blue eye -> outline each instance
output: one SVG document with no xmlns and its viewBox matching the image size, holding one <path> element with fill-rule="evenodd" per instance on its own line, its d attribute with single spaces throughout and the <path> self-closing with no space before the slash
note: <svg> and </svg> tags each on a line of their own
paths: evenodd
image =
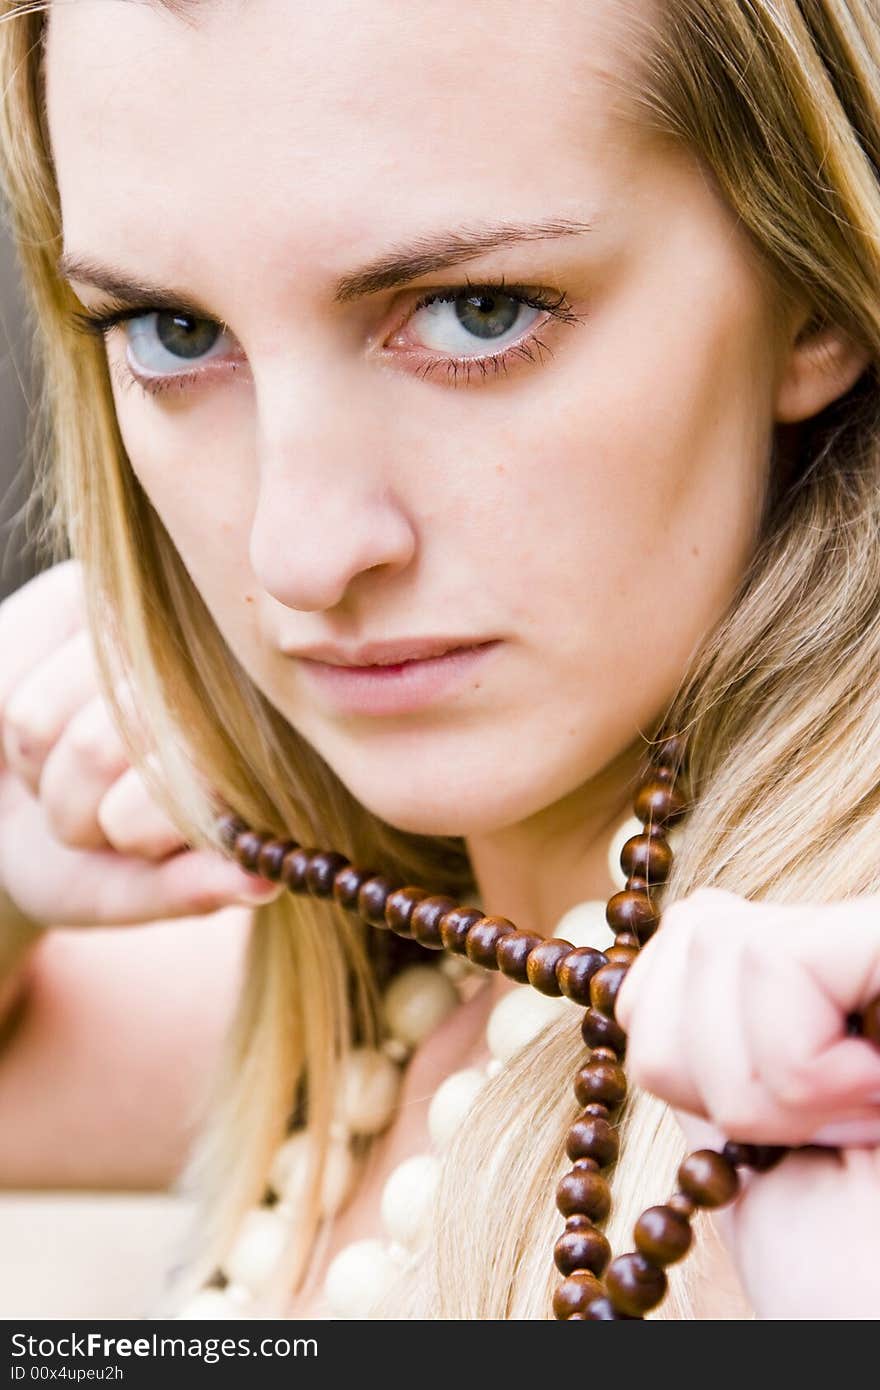
<svg viewBox="0 0 880 1390">
<path fill-rule="evenodd" d="M 196 363 L 218 354 L 218 344 L 225 348 L 223 327 L 215 321 L 199 318 L 181 312 L 155 311 L 126 319 L 124 327 L 131 364 L 141 373 L 148 376 L 166 376 L 175 373 L 175 369 L 185 371 Z"/>
</svg>

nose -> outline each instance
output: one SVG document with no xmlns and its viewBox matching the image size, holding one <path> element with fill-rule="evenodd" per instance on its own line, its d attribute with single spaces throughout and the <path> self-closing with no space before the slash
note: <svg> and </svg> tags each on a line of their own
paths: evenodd
<svg viewBox="0 0 880 1390">
<path fill-rule="evenodd" d="M 291 422 L 289 409 L 281 420 L 262 426 L 258 451 L 259 489 L 249 537 L 249 557 L 252 571 L 264 591 L 289 608 L 306 611 L 328 610 L 341 603 L 359 575 L 382 568 L 390 574 L 406 568 L 416 550 L 416 533 L 412 522 L 396 496 L 385 450 L 364 445 L 370 431 L 362 418 L 359 425 L 339 402 L 316 426 L 305 426 L 302 419 Z"/>
</svg>

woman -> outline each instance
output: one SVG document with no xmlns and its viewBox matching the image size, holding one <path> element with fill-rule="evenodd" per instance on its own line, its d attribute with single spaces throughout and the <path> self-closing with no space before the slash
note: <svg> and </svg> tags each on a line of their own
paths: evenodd
<svg viewBox="0 0 880 1390">
<path fill-rule="evenodd" d="M 663 0 L 473 4 L 460 11 L 374 0 L 329 6 L 81 3 L 52 8 L 6 3 L 2 39 L 5 180 L 46 366 L 49 512 L 81 563 L 106 715 L 90 712 L 91 741 L 70 735 L 72 707 L 30 715 L 52 683 L 32 671 L 8 681 L 6 760 L 51 825 L 33 859 L 64 841 L 64 871 L 81 886 L 100 854 L 106 878 L 74 920 L 123 922 L 168 914 L 170 871 L 200 873 L 205 899 L 178 896 L 180 914 L 218 905 L 217 801 L 259 825 L 563 939 L 615 890 L 609 869 L 648 748 L 668 733 L 686 734 L 692 806 L 678 831 L 663 923 L 618 996 L 632 1079 L 649 1087 L 627 1102 L 608 1239 L 629 1250 L 634 1217 L 671 1193 L 686 1144 L 738 1140 L 809 1147 L 752 1181 L 725 1220 L 697 1222 L 696 1252 L 669 1269 L 669 1294 L 653 1316 L 867 1317 L 876 1306 L 879 1057 L 845 1022 L 880 990 L 876 790 L 880 760 L 874 684 L 879 644 L 880 20 L 872 4 Z M 326 1315 L 325 1291 L 355 1315 L 472 1318 L 552 1317 L 557 1184 L 582 1041 L 566 1004 L 484 1076 L 487 1025 L 517 986 L 497 973 L 469 981 L 454 1007 L 441 974 L 413 976 L 382 1015 L 398 1037 L 379 1051 L 379 996 L 403 961 L 384 955 L 388 940 L 330 902 L 271 891 L 249 937 L 246 982 L 211 1108 L 185 1177 L 202 1210 L 167 1310 Z M 432 1095 L 462 1069 L 481 1082 L 443 1157 L 434 1205 L 423 1202 Z M 71 901 L 7 849 L 3 880 L 25 945 Z M 399 1244 L 415 1190 L 427 1217 L 414 1244 L 418 1274 L 377 1242 L 381 1218 Z M 273 1166 L 291 1114 L 298 1130 L 281 1179 Z M 411 1183 L 390 1202 L 386 1181 L 406 1159 Z M 289 1200 L 261 1206 L 271 1168 Z M 221 861 L 225 893 L 241 892 L 241 871 Z M 399 1096 L 388 1068 L 412 1049 Z M 816 1222 L 830 1232 L 815 1274 Z"/>
</svg>

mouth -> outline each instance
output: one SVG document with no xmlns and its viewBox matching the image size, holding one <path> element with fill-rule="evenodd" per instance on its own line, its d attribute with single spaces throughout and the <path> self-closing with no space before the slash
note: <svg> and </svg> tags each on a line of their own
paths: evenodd
<svg viewBox="0 0 880 1390">
<path fill-rule="evenodd" d="M 502 645 L 499 639 L 449 648 L 442 653 L 380 663 L 344 665 L 303 657 L 298 658 L 304 677 L 342 711 L 375 715 L 404 713 L 421 708 L 460 685 L 482 668 L 490 654 Z"/>
</svg>

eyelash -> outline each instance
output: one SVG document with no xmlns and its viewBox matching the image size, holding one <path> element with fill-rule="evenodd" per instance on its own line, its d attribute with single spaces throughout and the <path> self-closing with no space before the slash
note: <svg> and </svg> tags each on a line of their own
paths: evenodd
<svg viewBox="0 0 880 1390">
<path fill-rule="evenodd" d="M 464 285 L 440 287 L 425 292 L 408 313 L 406 323 L 421 309 L 438 302 L 453 302 L 462 295 L 501 294 L 517 303 L 549 313 L 555 320 L 570 324 L 582 322 L 584 316 L 574 312 L 565 293 L 538 287 L 507 283 L 503 276 L 497 279 L 472 282 L 467 276 Z M 463 374 L 465 383 L 469 383 L 475 370 L 479 370 L 484 382 L 490 374 L 507 373 L 511 360 L 518 358 L 544 365 L 541 350 L 553 356 L 551 349 L 533 331 L 519 342 L 498 353 L 479 357 L 438 357 L 429 360 L 414 373 L 424 380 L 439 368 L 446 368 L 447 382 L 454 388 L 459 385 L 459 374 Z M 157 311 L 157 305 L 146 303 L 100 312 L 84 310 L 72 312 L 73 325 L 76 330 L 106 341 L 113 329 L 128 321 Z M 128 369 L 118 378 L 122 386 L 139 385 L 146 396 L 156 396 L 174 387 L 181 390 L 196 383 L 205 369 L 157 377 L 149 382 Z M 228 325 L 215 320 L 222 329 Z"/>
</svg>

